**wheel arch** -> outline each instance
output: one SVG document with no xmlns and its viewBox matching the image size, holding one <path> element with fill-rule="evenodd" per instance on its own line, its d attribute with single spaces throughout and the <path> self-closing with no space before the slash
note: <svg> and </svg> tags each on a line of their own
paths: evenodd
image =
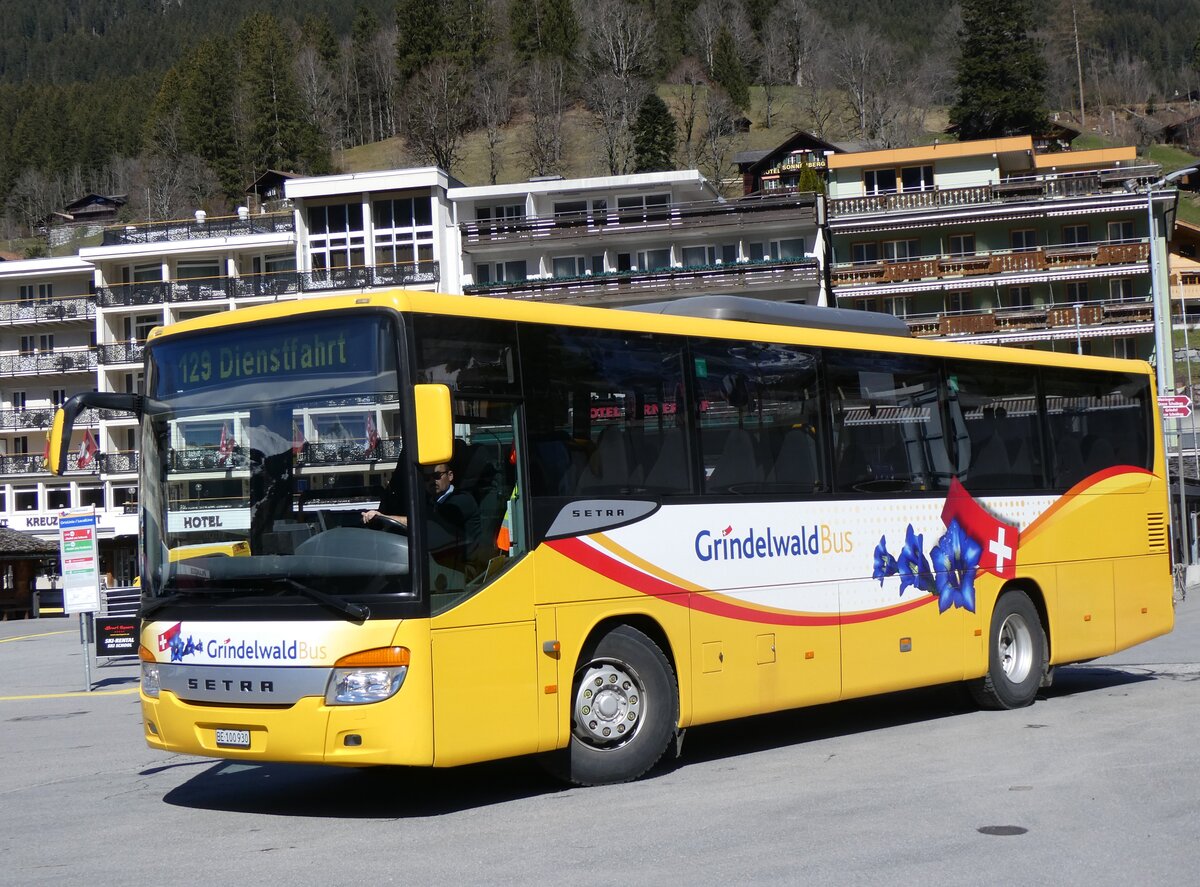
<svg viewBox="0 0 1200 887">
<path fill-rule="evenodd" d="M 657 645 L 666 657 L 672 669 L 677 688 L 679 688 L 679 671 L 677 658 L 666 631 L 658 620 L 647 614 L 641 613 L 628 613 L 607 616 L 596 623 L 589 632 L 580 650 L 577 661 L 572 665 L 572 674 L 604 635 L 622 625 L 630 626 L 642 632 Z"/>
</svg>

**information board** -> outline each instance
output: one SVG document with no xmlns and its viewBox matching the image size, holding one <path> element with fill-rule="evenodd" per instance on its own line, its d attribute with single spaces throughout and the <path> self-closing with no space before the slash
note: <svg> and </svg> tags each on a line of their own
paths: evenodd
<svg viewBox="0 0 1200 887">
<path fill-rule="evenodd" d="M 135 656 L 138 654 L 138 633 L 139 621 L 137 616 L 95 616 L 96 638 L 96 656 L 101 657 Z"/>
<path fill-rule="evenodd" d="M 60 548 L 64 610 L 65 614 L 95 612 L 100 609 L 99 568 L 96 513 L 94 507 L 83 509 L 68 510 L 61 513 L 59 520 Z"/>
</svg>

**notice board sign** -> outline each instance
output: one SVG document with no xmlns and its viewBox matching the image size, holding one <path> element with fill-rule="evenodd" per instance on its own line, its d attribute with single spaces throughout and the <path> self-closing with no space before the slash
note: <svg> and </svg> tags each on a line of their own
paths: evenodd
<svg viewBox="0 0 1200 887">
<path fill-rule="evenodd" d="M 98 548 L 96 515 L 94 506 L 84 509 L 67 510 L 61 513 L 59 520 L 60 550 L 62 569 L 64 612 L 68 614 L 76 613 L 95 612 L 100 609 Z"/>
<path fill-rule="evenodd" d="M 135 616 L 95 616 L 96 657 L 136 656 L 138 652 L 139 619 Z"/>
</svg>

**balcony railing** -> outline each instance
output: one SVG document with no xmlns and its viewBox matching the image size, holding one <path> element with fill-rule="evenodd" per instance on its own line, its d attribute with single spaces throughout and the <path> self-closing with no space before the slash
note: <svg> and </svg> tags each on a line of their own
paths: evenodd
<svg viewBox="0 0 1200 887">
<path fill-rule="evenodd" d="M 1018 272 L 1034 272 L 1077 267 L 1096 267 L 1139 263 L 1148 261 L 1148 242 L 1143 239 L 1136 241 L 1109 241 L 1078 244 L 1052 245 L 1024 251 L 1005 250 L 981 252 L 964 255 L 936 255 L 899 260 L 862 263 L 835 263 L 830 270 L 833 286 L 894 283 L 936 278 L 1003 274 Z"/>
<path fill-rule="evenodd" d="M 380 439 L 372 449 L 365 440 L 336 441 L 323 443 L 305 442 L 296 455 L 296 467 L 338 466 L 352 463 L 395 462 L 401 457 L 402 444 L 400 440 Z M 239 446 L 223 457 L 217 446 L 172 449 L 168 458 L 170 469 L 176 473 L 233 470 L 248 468 L 250 463 L 248 451 Z"/>
<path fill-rule="evenodd" d="M 98 458 L 103 473 L 111 474 L 132 473 L 137 471 L 139 467 L 139 455 L 137 451 L 121 451 L 109 453 L 101 453 Z"/>
<path fill-rule="evenodd" d="M 57 407 L 53 406 L 36 408 L 0 410 L 0 430 L 47 429 L 51 426 Z M 99 416 L 97 410 L 89 408 L 82 411 L 76 418 L 74 423 L 76 427 L 98 426 Z"/>
<path fill-rule="evenodd" d="M 72 373 L 94 371 L 97 367 L 97 354 L 92 348 L 87 350 L 57 351 L 32 354 L 0 355 L 0 376 L 15 376 Z"/>
<path fill-rule="evenodd" d="M 102 241 L 103 246 L 140 244 L 276 233 L 295 233 L 294 213 L 285 213 L 222 217 L 216 217 L 199 222 L 192 220 L 179 220 L 112 227 L 105 230 Z"/>
<path fill-rule="evenodd" d="M 101 344 L 97 346 L 98 365 L 109 365 L 127 363 L 140 364 L 143 359 L 145 348 L 144 343 L 138 342 L 130 343 L 115 343 Z"/>
<path fill-rule="evenodd" d="M 94 318 L 96 309 L 94 296 L 81 296 L 72 298 L 41 301 L 0 302 L 0 323 L 16 324 L 82 320 Z"/>
<path fill-rule="evenodd" d="M 648 297 L 702 293 L 717 290 L 753 290 L 767 287 L 817 285 L 819 267 L 814 259 L 784 259 L 753 262 L 667 268 L 644 271 L 625 271 L 583 276 L 530 279 L 519 281 L 473 285 L 465 288 L 467 294 L 533 299 L 545 301 L 603 302 L 635 296 Z"/>
<path fill-rule="evenodd" d="M 946 312 L 916 315 L 911 314 L 904 318 L 913 337 L 975 336 L 1009 332 L 1095 328 L 1100 326 L 1111 327 L 1112 334 L 1119 335 L 1123 325 L 1149 323 L 1153 321 L 1153 303 L 1148 300 L 1080 303 L 1077 312 L 1076 305 L 1020 306 L 971 312 Z"/>
<path fill-rule="evenodd" d="M 754 222 L 768 221 L 773 217 L 801 222 L 804 212 L 811 214 L 815 225 L 815 195 L 807 193 L 791 193 L 768 196 L 757 196 L 734 201 L 702 201 L 657 207 L 641 207 L 593 212 L 561 213 L 550 216 L 462 222 L 459 227 L 466 244 L 495 243 L 553 238 L 574 238 L 602 233 L 613 234 L 684 227 L 690 230 L 716 225 L 735 225 L 750 221 L 744 218 L 752 215 Z"/>
<path fill-rule="evenodd" d="M 1161 170 L 1157 165 L 1087 171 L 1062 175 L 1041 175 L 1008 178 L 1004 182 L 957 188 L 940 188 L 832 199 L 828 201 L 829 219 L 860 215 L 874 215 L 981 205 L 1128 193 L 1130 186 L 1143 189 L 1160 176 Z"/>
<path fill-rule="evenodd" d="M 103 287 L 98 291 L 97 299 L 102 308 L 123 307 L 168 303 L 181 303 L 255 297 L 274 298 L 308 292 L 322 292 L 343 289 L 364 289 L 396 286 L 437 285 L 440 280 L 439 262 L 426 262 L 330 269 L 326 271 L 310 272 L 287 271 L 238 277 L 199 278 L 190 280 L 141 282 Z"/>
</svg>

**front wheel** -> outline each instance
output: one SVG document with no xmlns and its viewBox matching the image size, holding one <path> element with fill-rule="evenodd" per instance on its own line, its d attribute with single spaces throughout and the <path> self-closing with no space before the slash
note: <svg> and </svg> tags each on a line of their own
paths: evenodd
<svg viewBox="0 0 1200 887">
<path fill-rule="evenodd" d="M 997 602 L 991 621 L 988 671 L 982 678 L 969 682 L 968 686 L 974 699 L 981 707 L 998 710 L 1025 707 L 1033 702 L 1047 672 L 1047 645 L 1045 633 L 1036 609 L 1024 591 L 1014 590 L 1003 594 Z"/>
<path fill-rule="evenodd" d="M 678 722 L 678 691 L 672 667 L 659 646 L 641 631 L 624 624 L 607 633 L 581 660 L 573 681 L 572 714 L 572 736 L 565 754 L 565 777 L 580 785 L 613 784 L 637 779 L 657 763 L 666 749 Z"/>
</svg>

